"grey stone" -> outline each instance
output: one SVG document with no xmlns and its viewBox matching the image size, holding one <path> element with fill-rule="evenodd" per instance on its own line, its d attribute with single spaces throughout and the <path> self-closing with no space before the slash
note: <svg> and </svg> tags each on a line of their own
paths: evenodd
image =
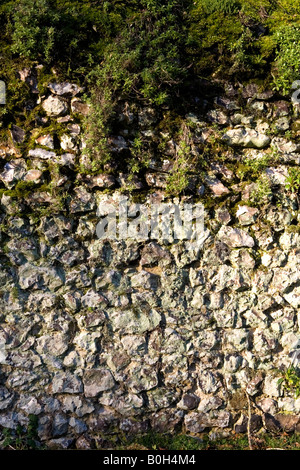
<svg viewBox="0 0 300 470">
<path fill-rule="evenodd" d="M 36 348 L 39 353 L 43 356 L 45 354 L 50 354 L 56 357 L 61 355 L 65 353 L 68 349 L 68 336 L 64 334 L 58 333 L 53 334 L 55 335 L 43 335 L 37 339 L 37 344 Z"/>
<path fill-rule="evenodd" d="M 14 394 L 9 391 L 6 387 L 2 386 L 0 386 L 0 409 L 1 411 L 7 409 L 12 403 L 14 398 Z"/>
<path fill-rule="evenodd" d="M 55 152 L 46 150 L 42 148 L 35 148 L 37 149 L 33 149 L 29 150 L 28 155 L 30 157 L 36 158 L 44 160 L 53 160 L 56 158 L 56 154 Z"/>
<path fill-rule="evenodd" d="M 25 412 L 27 414 L 39 415 L 42 411 L 42 407 L 38 401 L 34 396 L 24 396 L 19 399 L 19 400 L 17 404 L 18 408 Z"/>
<path fill-rule="evenodd" d="M 217 109 L 212 109 L 214 110 L 209 111 L 206 116 L 209 121 L 220 125 L 227 125 L 229 122 L 228 116 L 222 111 Z"/>
<path fill-rule="evenodd" d="M 259 211 L 257 208 L 253 208 L 248 206 L 238 206 L 238 209 L 236 213 L 236 218 L 237 216 L 241 225 L 249 225 L 255 222 L 256 219 L 259 213 Z"/>
<path fill-rule="evenodd" d="M 47 135 L 42 135 L 38 137 L 35 141 L 38 144 L 47 147 L 51 149 L 54 149 L 54 140 L 52 135 L 50 134 L 45 134 Z"/>
<path fill-rule="evenodd" d="M 220 397 L 216 396 L 217 397 L 212 397 L 204 398 L 203 401 L 202 399 L 198 408 L 198 411 L 203 413 L 207 413 L 212 410 L 216 410 L 220 408 L 223 404 L 224 403 L 222 399 Z"/>
<path fill-rule="evenodd" d="M 17 160 L 12 160 L 4 165 L 4 171 L 0 174 L 0 178 L 7 188 L 11 188 L 19 181 L 23 179 L 26 173 L 26 164 L 24 160 L 22 159 L 15 159 Z"/>
<path fill-rule="evenodd" d="M 249 331 L 246 329 L 239 328 L 241 329 L 232 330 L 225 333 L 225 337 L 224 340 L 226 348 L 229 351 L 237 351 L 239 352 L 248 349 L 249 343 Z"/>
<path fill-rule="evenodd" d="M 90 110 L 90 106 L 82 101 L 82 100 L 76 97 L 73 97 L 71 101 L 71 107 L 72 113 L 75 113 L 81 115 L 86 116 L 89 114 Z"/>
<path fill-rule="evenodd" d="M 23 129 L 13 124 L 12 125 L 10 129 L 10 132 L 12 139 L 15 144 L 21 144 L 23 143 L 25 139 L 26 133 Z"/>
<path fill-rule="evenodd" d="M 183 395 L 180 401 L 177 405 L 178 408 L 185 410 L 191 410 L 196 409 L 200 401 L 200 398 L 196 395 L 192 393 L 187 393 Z"/>
<path fill-rule="evenodd" d="M 71 448 L 74 443 L 75 439 L 73 438 L 61 437 L 63 438 L 52 439 L 47 443 L 47 447 L 51 450 L 66 450 Z"/>
<path fill-rule="evenodd" d="M 153 415 L 151 421 L 151 426 L 154 432 L 160 433 L 173 432 L 177 430 L 182 422 L 184 414 L 183 410 L 172 411 L 174 410 L 161 410 Z"/>
<path fill-rule="evenodd" d="M 92 211 L 96 208 L 96 204 L 94 196 L 85 189 L 85 188 L 81 186 L 74 189 L 74 196 L 71 200 L 69 205 L 71 213 L 86 212 Z"/>
<path fill-rule="evenodd" d="M 61 393 L 67 393 L 74 394 L 83 392 L 83 387 L 81 379 L 79 377 L 68 372 L 64 373 L 60 372 L 53 377 L 52 384 L 52 393 L 56 394 Z"/>
<path fill-rule="evenodd" d="M 112 313 L 110 320 L 112 324 L 113 330 L 119 330 L 123 334 L 142 334 L 148 331 L 155 329 L 160 323 L 161 319 L 161 315 L 156 310 L 152 310 L 148 313 L 144 312 L 136 312 L 128 310 L 129 311 L 123 311 Z"/>
<path fill-rule="evenodd" d="M 184 422 L 186 430 L 190 432 L 195 434 L 200 433 L 204 431 L 206 427 L 202 422 L 201 417 L 203 416 L 199 413 L 197 412 L 193 412 L 188 414 L 184 417 Z"/>
<path fill-rule="evenodd" d="M 87 426 L 84 421 L 78 419 L 73 417 L 71 417 L 69 421 L 69 425 L 76 434 L 81 434 L 88 430 Z"/>
<path fill-rule="evenodd" d="M 52 93 L 57 95 L 60 96 L 69 95 L 74 96 L 83 91 L 83 89 L 79 86 L 77 84 L 73 84 L 68 82 L 64 82 L 60 83 L 49 83 L 48 87 Z"/>
<path fill-rule="evenodd" d="M 42 106 L 46 113 L 50 116 L 59 116 L 64 114 L 67 112 L 68 108 L 66 101 L 57 96 L 50 95 L 47 99 L 42 102 Z"/>
<path fill-rule="evenodd" d="M 84 393 L 86 397 L 94 397 L 98 396 L 101 392 L 112 389 L 114 387 L 115 383 L 112 373 L 107 369 L 95 369 L 91 370 L 85 370 L 83 381 L 84 385 Z"/>
<path fill-rule="evenodd" d="M 225 194 L 231 193 L 230 192 L 219 179 L 213 176 L 206 176 L 205 181 L 208 186 L 215 196 L 222 196 Z"/>
<path fill-rule="evenodd" d="M 203 370 L 199 372 L 198 377 L 199 386 L 202 392 L 206 394 L 215 393 L 222 385 L 217 374 L 211 371 L 205 370 Z"/>
<path fill-rule="evenodd" d="M 243 247 L 243 246 L 252 248 L 255 243 L 252 237 L 246 232 L 242 230 L 237 228 L 227 227 L 223 226 L 218 233 L 218 238 L 232 248 Z"/>
<path fill-rule="evenodd" d="M 228 131 L 223 135 L 222 140 L 231 146 L 235 147 L 254 148 L 261 149 L 267 147 L 271 141 L 270 137 L 264 134 L 260 134 L 253 129 L 240 127 L 242 128 L 232 129 Z"/>
</svg>

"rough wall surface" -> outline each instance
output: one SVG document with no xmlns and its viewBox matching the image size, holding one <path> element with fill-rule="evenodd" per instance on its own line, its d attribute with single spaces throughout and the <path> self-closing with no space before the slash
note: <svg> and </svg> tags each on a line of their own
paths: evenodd
<svg viewBox="0 0 300 470">
<path fill-rule="evenodd" d="M 244 89 L 245 110 L 241 110 L 234 97 L 217 97 L 212 108 L 186 117 L 193 124 L 195 149 L 198 142 L 205 143 L 216 130 L 220 129 L 220 140 L 232 150 L 227 161 L 215 161 L 211 155 L 211 168 L 201 180 L 193 175 L 191 193 L 172 202 L 201 201 L 205 207 L 205 241 L 200 250 L 188 250 L 184 241 L 170 243 L 165 240 L 102 240 L 96 236 L 97 210 L 102 201 L 111 201 L 126 190 L 126 175 L 81 175 L 75 171 L 84 144 L 81 138 L 80 115 L 88 110 L 76 95 L 81 92 L 75 86 L 50 86 L 49 96 L 43 97 L 40 129 L 54 120 L 66 128 L 56 144 L 54 135 L 40 133 L 31 149 L 21 155 L 17 145 L 24 137 L 22 128 L 11 126 L 11 143 L 1 147 L 2 169 L 1 225 L 0 318 L 0 426 L 14 429 L 19 424 L 27 427 L 30 415 L 38 416 L 38 435 L 41 440 L 64 446 L 77 442 L 78 448 L 90 436 L 106 436 L 119 432 L 130 434 L 145 432 L 150 429 L 161 432 L 177 430 L 195 434 L 211 430 L 245 432 L 247 423 L 247 397 L 255 402 L 253 426 L 297 428 L 300 402 L 293 392 L 278 387 L 279 374 L 290 365 L 290 354 L 300 338 L 298 312 L 300 301 L 300 234 L 297 229 L 299 210 L 297 195 L 286 188 L 289 166 L 299 165 L 300 145 L 289 139 L 286 131 L 298 128 L 297 107 L 286 101 L 277 101 L 270 93 L 248 96 Z M 272 155 L 272 163 L 261 170 L 269 184 L 258 205 L 255 198 L 260 189 L 254 183 L 239 182 L 234 169 L 246 158 L 255 161 Z M 171 200 L 164 192 L 167 171 L 153 165 L 143 179 L 135 181 L 137 192 L 143 187 L 145 204 Z M 59 171 L 51 188 L 67 187 L 63 201 L 42 184 L 54 162 Z M 113 137 L 118 153 L 126 148 L 126 134 Z M 19 195 L 20 182 L 31 183 L 31 190 Z M 147 120 L 143 120 L 143 130 L 147 129 Z"/>
</svg>

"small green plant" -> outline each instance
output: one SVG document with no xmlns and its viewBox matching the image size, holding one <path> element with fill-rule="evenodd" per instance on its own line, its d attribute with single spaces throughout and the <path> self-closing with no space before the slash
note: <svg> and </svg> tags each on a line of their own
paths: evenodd
<svg viewBox="0 0 300 470">
<path fill-rule="evenodd" d="M 265 175 L 261 175 L 256 182 L 256 186 L 254 190 L 252 191 L 251 192 L 250 197 L 250 201 L 253 205 L 258 206 L 259 206 L 268 202 L 272 193 L 270 182 L 267 176 Z"/>
<path fill-rule="evenodd" d="M 204 9 L 207 14 L 210 14 L 216 12 L 220 13 L 220 12 L 228 14 L 232 14 L 237 13 L 239 9 L 241 6 L 240 2 L 235 0 L 200 0 L 200 4 Z"/>
<path fill-rule="evenodd" d="M 172 170 L 168 176 L 167 181 L 166 192 L 171 195 L 178 195 L 184 191 L 187 187 L 189 183 L 189 173 L 192 167 L 191 142 L 191 134 L 188 128 L 183 125 L 179 133 L 180 140 L 177 151 L 176 159 Z"/>
<path fill-rule="evenodd" d="M 289 392 L 293 392 L 297 399 L 300 395 L 300 372 L 298 368 L 292 365 L 290 365 L 284 373 L 284 374 L 277 382 L 278 386 L 285 390 Z"/>
<path fill-rule="evenodd" d="M 260 177 L 263 170 L 268 167 L 271 162 L 272 162 L 274 157 L 268 154 L 264 154 L 261 158 L 253 159 L 246 158 L 239 166 L 237 170 L 237 176 L 243 180 L 249 179 L 250 180 L 254 180 Z"/>
<path fill-rule="evenodd" d="M 139 173 L 142 169 L 146 169 L 149 165 L 151 156 L 144 138 L 140 135 L 137 135 L 134 140 L 130 149 L 131 155 L 130 160 L 128 164 L 129 176 L 129 181 L 133 179 L 134 175 Z"/>
<path fill-rule="evenodd" d="M 36 415 L 29 415 L 29 420 L 28 427 L 24 428 L 20 425 L 18 425 L 15 431 L 11 429 L 4 428 L 2 432 L 4 436 L 4 441 L 2 441 L 2 448 L 8 448 L 18 450 L 35 450 L 40 447 L 38 447 L 38 435 L 37 433 L 38 419 Z"/>
<path fill-rule="evenodd" d="M 298 191 L 300 187 L 300 169 L 297 167 L 290 167 L 288 170 L 288 176 L 286 180 L 286 189 L 291 191 L 293 193 L 299 192 Z"/>
<path fill-rule="evenodd" d="M 110 152 L 110 137 L 114 132 L 116 125 L 117 107 L 120 102 L 138 102 L 156 107 L 166 106 L 171 104 L 187 74 L 187 66 L 183 51 L 186 44 L 184 7 L 189 8 L 190 0 L 183 0 L 179 9 L 178 1 L 171 1 L 162 3 L 157 0 L 146 1 L 142 0 L 140 11 L 127 21 L 115 40 L 108 44 L 105 50 L 104 59 L 91 73 L 88 78 L 91 91 L 90 101 L 91 111 L 85 122 L 86 136 L 86 152 L 92 160 L 98 160 L 103 167 L 116 158 Z"/>
<path fill-rule="evenodd" d="M 276 59 L 276 64 L 277 70 L 275 75 L 274 73 L 274 90 L 282 91 L 285 96 L 290 92 L 293 81 L 297 79 L 299 75 L 300 63 L 300 28 L 294 25 L 283 25 L 275 34 L 278 47 Z"/>
</svg>

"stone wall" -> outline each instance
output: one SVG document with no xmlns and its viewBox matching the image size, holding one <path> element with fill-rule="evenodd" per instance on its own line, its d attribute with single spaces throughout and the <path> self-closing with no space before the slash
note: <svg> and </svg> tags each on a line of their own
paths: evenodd
<svg viewBox="0 0 300 470">
<path fill-rule="evenodd" d="M 95 231 L 99 218 L 97 207 L 104 201 L 113 201 L 119 193 L 126 194 L 127 177 L 124 173 L 80 175 L 78 163 L 85 164 L 80 118 L 89 111 L 80 98 L 81 88 L 68 84 L 51 84 L 47 95 L 40 97 L 33 86 L 37 125 L 31 129 L 35 144 L 25 151 L 26 133 L 19 124 L 10 127 L 10 141 L 1 146 L 2 184 L 1 208 L 0 335 L 0 426 L 7 428 L 28 425 L 30 415 L 38 416 L 38 437 L 48 445 L 89 447 L 92 438 L 101 443 L 119 433 L 130 435 L 151 430 L 162 432 L 178 430 L 187 433 L 246 431 L 248 399 L 253 401 L 253 427 L 297 429 L 300 403 L 293 392 L 278 387 L 278 379 L 290 365 L 290 355 L 300 339 L 297 311 L 300 303 L 300 234 L 298 230 L 299 210 L 297 194 L 287 188 L 288 167 L 299 165 L 300 147 L 297 141 L 299 123 L 297 106 L 274 96 L 272 92 L 259 93 L 255 85 L 235 90 L 225 86 L 223 95 L 215 97 L 210 104 L 200 99 L 199 112 L 185 116 L 193 131 L 193 151 L 217 138 L 227 150 L 221 160 L 212 155 L 206 175 L 191 174 L 191 188 L 180 198 L 168 198 L 164 190 L 169 169 L 172 165 L 172 151 L 159 166 L 156 161 L 143 177 L 134 180 L 136 190 L 130 197 L 133 201 L 137 193 L 146 204 L 169 201 L 202 203 L 205 208 L 205 241 L 200 250 L 189 250 L 184 241 L 123 239 L 119 240 L 99 239 Z M 255 162 L 268 156 L 273 159 L 260 170 L 265 180 L 240 182 L 237 170 L 246 158 Z M 140 111 L 136 120 L 151 139 L 155 132 L 150 109 Z M 118 155 L 127 148 L 128 132 L 112 138 L 112 148 Z M 58 135 L 47 132 L 54 121 L 66 130 Z M 268 182 L 259 202 L 255 196 L 260 193 L 262 181 Z M 65 188 L 64 198 L 57 196 L 57 188 Z M 177 148 L 170 135 L 170 147 Z M 24 70 L 20 77 L 29 80 Z"/>
</svg>

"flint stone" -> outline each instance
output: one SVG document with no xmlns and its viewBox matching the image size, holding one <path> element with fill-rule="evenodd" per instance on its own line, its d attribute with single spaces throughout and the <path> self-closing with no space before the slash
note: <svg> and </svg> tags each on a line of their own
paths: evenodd
<svg viewBox="0 0 300 470">
<path fill-rule="evenodd" d="M 147 392 L 147 396 L 149 401 L 149 406 L 148 406 L 150 410 L 156 410 L 170 407 L 178 398 L 178 392 L 171 390 L 166 387 L 160 387 Z"/>
<path fill-rule="evenodd" d="M 255 220 L 257 217 L 259 212 L 258 209 L 247 206 L 238 206 L 238 209 L 236 213 L 236 218 L 237 216 L 241 225 L 249 225 L 255 222 Z"/>
<path fill-rule="evenodd" d="M 168 250 L 164 250 L 161 246 L 154 242 L 150 242 L 150 243 L 146 245 L 143 249 L 141 253 L 141 262 L 140 260 L 141 265 L 150 266 L 156 263 L 163 262 L 161 263 L 166 264 L 171 261 L 171 256 Z"/>
<path fill-rule="evenodd" d="M 0 386 L 0 411 L 1 411 L 8 408 L 11 404 L 14 398 L 14 396 L 6 387 L 2 386 Z"/>
<path fill-rule="evenodd" d="M 231 221 L 231 216 L 229 212 L 226 208 L 218 208 L 216 212 L 216 218 L 221 224 L 226 225 Z"/>
<path fill-rule="evenodd" d="M 117 179 L 118 184 L 119 183 L 122 188 L 141 189 L 145 186 L 144 185 L 143 182 L 139 179 L 137 175 L 127 174 L 123 173 L 119 173 L 119 175 Z"/>
<path fill-rule="evenodd" d="M 202 414 L 201 414 L 197 412 L 194 412 L 187 414 L 184 419 L 184 422 L 186 430 L 194 434 L 200 433 L 204 431 L 206 427 L 202 422 Z"/>
<path fill-rule="evenodd" d="M 81 298 L 81 302 L 83 306 L 84 307 L 95 308 L 100 307 L 104 305 L 107 305 L 108 302 L 106 298 L 102 295 L 92 290 L 90 290 Z"/>
<path fill-rule="evenodd" d="M 116 182 L 115 176 L 103 174 L 98 174 L 100 175 L 93 176 L 89 175 L 85 176 L 84 180 L 87 185 L 91 190 L 95 187 L 102 188 L 110 188 L 115 186 Z"/>
<path fill-rule="evenodd" d="M 60 139 L 60 144 L 62 149 L 66 151 L 73 151 L 77 149 L 77 144 L 76 139 L 72 136 L 67 134 L 63 134 Z"/>
<path fill-rule="evenodd" d="M 246 433 L 248 429 L 248 417 L 247 417 L 242 414 L 238 421 L 235 423 L 234 430 L 237 433 Z M 250 425 L 250 431 L 253 432 L 258 431 L 262 426 L 262 420 L 261 416 L 254 414 L 251 416 Z"/>
<path fill-rule="evenodd" d="M 83 380 L 84 386 L 84 393 L 86 397 L 94 397 L 98 396 L 101 392 L 112 389 L 114 387 L 115 383 L 114 379 L 111 373 L 108 369 L 96 369 L 90 370 L 85 371 Z"/>
<path fill-rule="evenodd" d="M 45 160 L 54 160 L 56 156 L 56 154 L 55 152 L 46 150 L 41 148 L 36 148 L 38 149 L 33 149 L 29 150 L 28 156 Z"/>
<path fill-rule="evenodd" d="M 71 417 L 69 421 L 69 425 L 72 430 L 77 434 L 81 434 L 88 430 L 87 426 L 84 421 L 78 419 L 73 417 Z"/>
<path fill-rule="evenodd" d="M 183 410 L 191 410 L 196 409 L 200 401 L 200 398 L 194 394 L 187 393 L 183 395 L 180 401 L 177 405 L 177 407 Z"/>
<path fill-rule="evenodd" d="M 49 287 L 51 289 L 56 289 L 60 287 L 64 284 L 63 273 L 59 270 L 55 268 L 49 267 L 41 267 L 27 263 L 19 268 L 19 282 L 22 289 L 27 289 L 32 288 L 37 289 L 44 285 Z"/>
<path fill-rule="evenodd" d="M 221 125 L 227 125 L 229 122 L 228 116 L 223 112 L 221 110 L 213 109 L 207 113 L 207 119 L 211 122 Z"/>
<path fill-rule="evenodd" d="M 295 308 L 299 308 L 300 304 L 300 287 L 295 287 L 291 292 L 287 293 L 286 292 L 283 296 L 287 302 Z"/>
<path fill-rule="evenodd" d="M 218 376 L 212 372 L 208 370 L 203 370 L 198 373 L 198 377 L 199 387 L 203 393 L 207 394 L 214 393 L 222 386 Z"/>
<path fill-rule="evenodd" d="M 285 185 L 288 177 L 288 171 L 287 167 L 281 166 L 277 166 L 279 167 L 272 167 L 266 168 L 265 173 L 272 184 L 279 185 Z"/>
<path fill-rule="evenodd" d="M 139 273 L 132 276 L 131 281 L 132 288 L 133 287 L 143 287 L 144 289 L 155 290 L 157 289 L 158 285 L 158 276 L 157 276 L 144 270 Z"/>
<path fill-rule="evenodd" d="M 282 138 L 277 137 L 272 139 L 272 147 L 273 147 L 279 152 L 285 154 L 290 154 L 299 153 L 300 151 L 300 147 L 299 143 L 288 141 Z"/>
<path fill-rule="evenodd" d="M 280 236 L 279 240 L 279 244 L 283 250 L 287 250 L 288 251 L 295 248 L 297 249 L 300 248 L 300 234 L 298 233 L 289 232 L 285 232 Z"/>
<path fill-rule="evenodd" d="M 83 416 L 91 414 L 95 409 L 95 408 L 92 403 L 82 399 L 78 396 L 70 395 L 65 395 L 62 399 L 62 410 L 67 413 L 69 412 L 74 413 L 79 417 L 83 417 Z"/>
<path fill-rule="evenodd" d="M 271 398 L 267 397 L 268 398 L 263 398 L 262 400 L 258 402 L 258 404 L 263 411 L 264 413 L 268 413 L 272 415 L 275 415 L 277 411 L 278 407 L 278 405 L 277 401 Z"/>
<path fill-rule="evenodd" d="M 83 387 L 81 379 L 76 375 L 67 372 L 67 373 L 60 372 L 55 374 L 52 381 L 52 394 L 63 393 L 67 393 L 74 394 L 83 392 Z"/>
<path fill-rule="evenodd" d="M 287 131 L 290 127 L 290 119 L 287 117 L 285 116 L 280 118 L 275 121 L 275 125 L 276 129 L 282 132 Z"/>
<path fill-rule="evenodd" d="M 72 113 L 76 113 L 86 116 L 89 114 L 90 108 L 88 104 L 84 103 L 81 99 L 74 97 L 71 101 L 71 107 Z"/>
<path fill-rule="evenodd" d="M 52 435 L 52 418 L 48 415 L 43 415 L 45 416 L 40 416 L 38 422 L 37 433 L 40 440 L 45 441 L 51 439 Z"/>
<path fill-rule="evenodd" d="M 24 160 L 22 159 L 17 159 L 9 162 L 4 165 L 4 171 L 0 174 L 0 178 L 7 188 L 12 188 L 18 181 L 23 179 L 23 178 L 26 173 L 26 164 Z"/>
<path fill-rule="evenodd" d="M 68 109 L 67 103 L 62 99 L 57 96 L 50 95 L 47 99 L 43 101 L 42 106 L 48 116 L 58 116 L 62 115 L 66 113 Z"/>
<path fill-rule="evenodd" d="M 126 311 L 116 312 L 110 315 L 110 320 L 114 331 L 119 330 L 124 334 L 142 334 L 148 331 L 154 330 L 160 323 L 161 319 L 161 315 L 155 310 L 152 310 L 148 313 L 144 312 L 140 312 Z"/>
<path fill-rule="evenodd" d="M 16 429 L 18 425 L 17 414 L 17 413 L 10 411 L 4 414 L 0 414 L 0 426 L 2 426 L 4 428 L 12 429 Z"/>
<path fill-rule="evenodd" d="M 211 412 L 207 413 L 196 412 L 188 414 L 185 418 L 185 425 L 188 431 L 195 433 L 199 433 L 204 431 L 207 428 L 215 427 L 220 428 L 225 428 L 229 426 L 231 421 L 231 413 L 225 410 L 212 410 Z"/>
<path fill-rule="evenodd" d="M 10 131 L 11 136 L 14 143 L 19 144 L 23 143 L 25 139 L 26 133 L 23 129 L 13 124 L 12 125 Z"/>
<path fill-rule="evenodd" d="M 241 352 L 239 351 L 247 350 L 249 345 L 249 330 L 240 328 L 238 329 L 226 332 L 224 340 L 225 344 L 227 350 L 230 350 L 236 352 L 236 351 Z"/>
<path fill-rule="evenodd" d="M 94 440 L 93 440 L 88 437 L 89 436 L 84 436 L 80 436 L 76 441 L 76 449 L 81 450 L 91 450 L 95 447 Z"/>
<path fill-rule="evenodd" d="M 219 179 L 213 176 L 206 176 L 205 180 L 210 189 L 216 197 L 221 196 L 222 196 L 225 194 L 231 193 L 230 192 Z"/>
<path fill-rule="evenodd" d="M 234 129 L 227 131 L 227 133 L 223 135 L 222 140 L 229 145 L 234 147 L 255 148 L 259 149 L 267 147 L 271 141 L 270 137 L 264 134 L 260 134 L 256 131 L 252 129 L 248 128 L 237 128 L 239 129 Z"/>
<path fill-rule="evenodd" d="M 94 210 L 96 206 L 95 198 L 94 198 L 93 194 L 89 193 L 84 187 L 80 186 L 80 187 L 74 189 L 74 193 L 75 193 L 69 205 L 70 211 L 71 213 L 84 212 L 88 212 Z"/>
<path fill-rule="evenodd" d="M 280 430 L 287 433 L 298 432 L 299 432 L 300 428 L 300 417 L 296 415 L 287 415 L 285 414 L 277 413 L 274 417 Z"/>
<path fill-rule="evenodd" d="M 264 394 L 268 396 L 268 397 L 277 398 L 281 396 L 282 396 L 282 390 L 281 390 L 279 385 L 278 384 L 279 376 L 267 375 L 265 378 L 263 390 Z"/>
<path fill-rule="evenodd" d="M 50 354 L 56 357 L 61 355 L 65 353 L 68 349 L 68 338 L 65 334 L 57 333 L 53 335 L 43 335 L 37 339 L 37 344 L 36 348 L 38 353 L 42 354 Z"/>
<path fill-rule="evenodd" d="M 181 423 L 183 419 L 184 413 L 182 410 L 172 411 L 174 410 L 161 410 L 154 415 L 151 419 L 151 426 L 154 431 L 160 433 L 164 433 L 174 431 L 178 428 Z"/>
<path fill-rule="evenodd" d="M 128 386 L 130 390 L 134 393 L 141 393 L 139 392 L 150 390 L 154 388 L 158 385 L 158 379 L 156 370 L 152 367 L 145 367 L 138 365 L 131 368 L 129 372 L 128 382 Z"/>
<path fill-rule="evenodd" d="M 121 431 L 128 433 L 131 435 L 134 434 L 139 434 L 139 435 L 147 432 L 149 428 L 149 424 L 148 421 L 136 421 L 132 419 L 128 418 L 127 418 L 120 420 L 120 427 Z"/>
<path fill-rule="evenodd" d="M 23 179 L 24 181 L 29 182 L 33 182 L 37 184 L 39 184 L 41 180 L 42 176 L 42 171 L 35 169 L 30 169 L 25 175 Z"/>
<path fill-rule="evenodd" d="M 74 443 L 75 439 L 73 438 L 61 437 L 63 438 L 52 439 L 47 443 L 47 447 L 51 450 L 65 450 L 71 448 Z"/>
<path fill-rule="evenodd" d="M 163 173 L 159 173 L 147 172 L 145 175 L 146 183 L 147 181 L 148 186 L 153 187 L 165 189 L 167 186 L 167 175 Z"/>
<path fill-rule="evenodd" d="M 18 408 L 19 408 L 27 414 L 31 414 L 38 415 L 42 412 L 42 407 L 35 397 L 31 396 L 22 396 L 19 400 L 17 404 Z"/>
<path fill-rule="evenodd" d="M 67 82 L 64 82 L 60 83 L 49 83 L 48 87 L 52 93 L 61 96 L 66 95 L 70 95 L 74 96 L 83 91 L 83 89 L 77 85 Z"/>
<path fill-rule="evenodd" d="M 48 134 L 47 135 L 43 135 L 37 138 L 35 141 L 37 144 L 48 147 L 49 148 L 54 149 L 54 140 L 52 135 Z"/>
<path fill-rule="evenodd" d="M 252 237 L 246 232 L 240 229 L 229 227 L 223 226 L 218 233 L 218 238 L 232 248 L 243 247 L 247 247 L 252 248 L 255 243 Z"/>
<path fill-rule="evenodd" d="M 214 396 L 202 399 L 198 408 L 198 411 L 203 413 L 207 413 L 212 410 L 216 410 L 220 408 L 223 405 L 223 401 L 219 396 L 213 397 Z"/>
</svg>

